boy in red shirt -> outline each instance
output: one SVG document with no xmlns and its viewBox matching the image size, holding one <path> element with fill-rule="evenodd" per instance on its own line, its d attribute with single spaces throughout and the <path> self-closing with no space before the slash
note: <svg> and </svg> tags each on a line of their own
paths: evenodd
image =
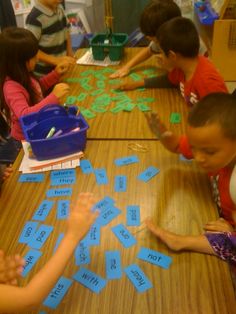
<svg viewBox="0 0 236 314">
<path fill-rule="evenodd" d="M 150 220 L 146 221 L 147 227 L 170 248 L 177 251 L 182 250 L 188 250 L 217 255 L 221 258 L 230 262 L 236 265 L 236 234 L 235 230 L 236 220 L 236 117 L 236 99 L 233 95 L 222 93 L 214 93 L 205 97 L 196 104 L 190 112 L 188 118 L 187 136 L 178 136 L 167 130 L 165 126 L 161 123 L 157 114 L 152 114 L 148 120 L 151 128 L 159 138 L 163 145 L 172 152 L 183 154 L 187 158 L 194 158 L 203 169 L 207 172 L 211 182 L 214 199 L 219 209 L 221 218 L 216 221 L 207 223 L 203 228 L 207 231 L 204 235 L 194 236 L 183 236 L 172 233 L 157 226 Z"/>
<path fill-rule="evenodd" d="M 222 77 L 208 58 L 199 55 L 199 36 L 196 28 L 192 21 L 189 19 L 181 17 L 176 17 L 166 22 L 157 30 L 156 39 L 160 49 L 160 53 L 158 57 L 162 67 L 166 69 L 169 73 L 164 75 L 145 79 L 140 81 L 132 82 L 128 82 L 120 85 L 118 88 L 122 90 L 129 90 L 141 87 L 152 88 L 175 88 L 179 87 L 182 95 L 185 99 L 187 104 L 191 107 L 195 104 L 202 98 L 207 95 L 214 92 L 222 92 L 229 93 Z"/>
</svg>

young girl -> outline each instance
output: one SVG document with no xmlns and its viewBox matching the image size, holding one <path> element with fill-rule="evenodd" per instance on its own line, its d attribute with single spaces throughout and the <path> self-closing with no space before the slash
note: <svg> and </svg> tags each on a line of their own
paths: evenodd
<svg viewBox="0 0 236 314">
<path fill-rule="evenodd" d="M 97 217 L 97 213 L 90 210 L 95 205 L 95 199 L 91 193 L 80 193 L 78 199 L 78 200 L 71 210 L 67 223 L 67 230 L 64 237 L 55 253 L 45 265 L 30 281 L 25 287 L 19 287 L 0 283 L 0 312 L 3 313 L 11 313 L 13 312 L 18 313 L 22 311 L 28 312 L 34 307 L 40 304 L 46 297 L 54 286 L 61 275 L 67 263 L 70 259 L 77 244 L 85 235 Z M 14 264 L 18 264 L 18 269 L 20 262 L 18 257 Z M 0 274 L 0 281 L 1 283 L 1 272 Z"/>
<path fill-rule="evenodd" d="M 37 81 L 32 74 L 37 60 L 38 46 L 38 42 L 31 32 L 22 28 L 11 27 L 4 29 L 0 36 L 0 90 L 1 110 L 4 110 L 11 124 L 11 135 L 16 141 L 20 141 L 24 139 L 23 132 L 20 125 L 19 118 L 24 115 L 38 111 L 45 106 L 51 104 L 61 104 L 63 98 L 69 91 L 69 86 L 64 83 L 57 84 L 61 74 L 65 73 L 68 69 L 68 63 L 60 63 L 51 73 Z M 44 94 L 51 86 L 55 85 L 51 93 L 44 97 Z"/>
<path fill-rule="evenodd" d="M 167 130 L 164 125 L 160 122 L 159 117 L 155 114 L 149 118 L 150 126 L 165 147 L 169 150 L 176 153 L 182 153 L 186 158 L 190 158 L 194 157 L 200 166 L 207 172 L 211 182 L 213 195 L 221 216 L 217 221 L 209 222 L 204 226 L 206 233 L 198 236 L 184 236 L 175 234 L 156 226 L 149 218 L 146 222 L 147 227 L 161 240 L 171 249 L 178 251 L 181 250 L 188 250 L 216 255 L 223 259 L 228 261 L 236 266 L 236 171 L 236 98 L 232 95 L 221 93 L 214 93 L 205 97 L 197 103 L 189 113 L 188 120 L 187 136 L 178 136 Z"/>
</svg>

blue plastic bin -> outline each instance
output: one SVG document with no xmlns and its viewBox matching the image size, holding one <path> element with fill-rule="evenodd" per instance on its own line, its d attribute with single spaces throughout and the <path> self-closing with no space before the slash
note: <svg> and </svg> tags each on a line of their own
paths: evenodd
<svg viewBox="0 0 236 314">
<path fill-rule="evenodd" d="M 200 22 L 204 25 L 212 25 L 216 19 L 219 19 L 219 15 L 215 12 L 211 6 L 211 4 L 207 1 L 201 2 L 203 1 L 199 1 L 194 3 L 194 7 L 195 11 L 198 16 Z"/>
<path fill-rule="evenodd" d="M 61 106 L 57 105 L 49 105 L 40 110 L 38 113 L 34 113 L 21 117 L 20 121 L 26 140 L 31 144 L 32 150 L 37 160 L 42 160 L 56 158 L 75 153 L 76 152 L 84 150 L 86 145 L 86 135 L 88 127 L 89 127 L 86 121 L 81 114 L 76 115 L 77 107 L 71 107 L 67 110 Z M 62 135 L 55 137 L 45 138 L 52 127 L 56 127 L 56 132 L 62 129 Z M 71 132 L 71 131 L 79 126 L 80 130 Z"/>
</svg>

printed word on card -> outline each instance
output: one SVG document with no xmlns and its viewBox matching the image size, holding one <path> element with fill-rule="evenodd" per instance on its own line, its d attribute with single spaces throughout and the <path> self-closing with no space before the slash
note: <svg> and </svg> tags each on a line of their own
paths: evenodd
<svg viewBox="0 0 236 314">
<path fill-rule="evenodd" d="M 138 176 L 138 179 L 145 182 L 149 181 L 150 179 L 160 172 L 160 170 L 152 166 L 151 166 L 148 168 Z"/>
<path fill-rule="evenodd" d="M 116 166 L 130 165 L 129 164 L 140 162 L 139 161 L 139 160 L 137 156 L 133 155 L 134 156 L 130 156 L 117 159 L 114 161 Z"/>
<path fill-rule="evenodd" d="M 46 194 L 48 198 L 49 197 L 53 197 L 66 196 L 71 196 L 72 194 L 72 189 L 70 188 L 66 188 L 64 189 L 49 189 Z"/>
<path fill-rule="evenodd" d="M 81 267 L 77 273 L 73 276 L 74 279 L 92 291 L 98 294 L 105 286 L 106 284 L 106 280 L 94 273 L 85 268 Z"/>
<path fill-rule="evenodd" d="M 44 200 L 40 205 L 36 211 L 32 219 L 35 220 L 41 221 L 45 221 L 45 220 L 47 217 L 54 204 L 54 202 L 52 201 Z"/>
<path fill-rule="evenodd" d="M 113 206 L 110 207 L 104 210 L 100 213 L 98 219 L 97 217 L 96 223 L 101 225 L 104 226 L 108 224 L 112 220 L 121 213 L 121 210 Z"/>
<path fill-rule="evenodd" d="M 106 266 L 106 271 L 107 279 L 120 279 L 122 276 L 121 260 L 120 253 L 119 251 L 107 251 L 105 252 Z"/>
<path fill-rule="evenodd" d="M 76 173 L 75 169 L 64 169 L 66 170 L 61 170 L 51 171 L 50 177 L 52 182 L 55 179 L 69 177 L 75 177 Z"/>
<path fill-rule="evenodd" d="M 130 232 L 121 224 L 118 225 L 112 228 L 113 233 L 115 234 L 118 239 L 125 248 L 128 248 L 132 246 L 137 242 L 136 240 Z"/>
<path fill-rule="evenodd" d="M 93 173 L 93 168 L 89 160 L 82 159 L 80 162 L 80 167 L 83 173 L 86 174 Z"/>
<path fill-rule="evenodd" d="M 83 240 L 84 243 L 89 246 L 95 245 L 99 245 L 100 243 L 100 226 L 97 224 L 93 224 L 86 236 Z"/>
<path fill-rule="evenodd" d="M 172 261 L 172 258 L 163 254 L 162 254 L 157 251 L 152 250 L 147 248 L 141 248 L 139 252 L 137 257 L 145 261 L 161 267 L 167 269 L 168 269 Z"/>
<path fill-rule="evenodd" d="M 126 192 L 127 186 L 127 177 L 123 175 L 118 175 L 120 176 L 115 176 L 115 191 L 118 192 Z"/>
<path fill-rule="evenodd" d="M 31 250 L 24 256 L 25 264 L 23 267 L 23 269 L 22 276 L 25 277 L 33 267 L 36 263 L 42 254 L 40 251 L 36 250 Z"/>
<path fill-rule="evenodd" d="M 106 171 L 103 167 L 103 169 L 95 169 L 94 171 L 96 179 L 97 184 L 99 185 L 108 184 L 108 180 L 107 176 Z"/>
<path fill-rule="evenodd" d="M 81 241 L 76 248 L 75 253 L 75 258 L 76 262 L 75 263 L 77 266 L 85 264 L 89 264 L 90 262 L 90 257 L 89 246 L 83 241 Z"/>
<path fill-rule="evenodd" d="M 51 186 L 62 185 L 70 185 L 75 183 L 76 179 L 75 177 L 62 177 L 60 178 L 61 177 L 51 180 Z"/>
<path fill-rule="evenodd" d="M 70 201 L 68 200 L 59 200 L 57 206 L 57 219 L 66 219 L 68 217 L 69 213 Z"/>
<path fill-rule="evenodd" d="M 38 224 L 38 222 L 28 221 L 24 226 L 23 230 L 19 238 L 19 243 L 28 243 L 35 232 L 37 228 Z"/>
<path fill-rule="evenodd" d="M 59 304 L 70 287 L 72 285 L 73 281 L 67 278 L 63 277 L 61 277 L 58 281 L 54 287 L 51 291 L 47 298 L 44 300 L 43 304 L 48 307 L 52 309 L 56 309 L 56 308 Z"/>
<path fill-rule="evenodd" d="M 133 265 L 129 265 L 126 269 L 125 267 L 124 271 L 137 290 L 139 292 L 143 292 L 151 288 L 152 288 L 152 284 L 143 272 L 138 265 L 132 264 Z"/>
<path fill-rule="evenodd" d="M 42 182 L 44 179 L 44 174 L 21 174 L 19 178 L 19 182 Z"/>
<path fill-rule="evenodd" d="M 40 249 L 46 241 L 49 236 L 53 230 L 53 227 L 51 226 L 45 225 L 41 225 L 34 235 L 33 236 L 28 243 L 28 245 L 32 248 L 36 249 Z"/>
<path fill-rule="evenodd" d="M 129 206 L 127 206 L 126 219 L 126 225 L 129 226 L 140 226 L 140 208 L 139 206 L 131 205 Z"/>
<path fill-rule="evenodd" d="M 93 209 L 93 210 L 97 210 L 101 212 L 107 208 L 114 204 L 114 200 L 108 196 L 105 197 L 95 204 L 94 208 Z"/>
</svg>

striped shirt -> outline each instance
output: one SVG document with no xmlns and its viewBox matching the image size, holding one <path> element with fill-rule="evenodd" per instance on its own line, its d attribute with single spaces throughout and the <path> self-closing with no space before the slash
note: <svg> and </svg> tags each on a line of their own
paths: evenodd
<svg viewBox="0 0 236 314">
<path fill-rule="evenodd" d="M 66 55 L 67 39 L 67 22 L 64 10 L 62 6 L 58 4 L 56 11 L 54 11 L 40 3 L 39 1 L 35 1 L 35 5 L 34 6 L 29 14 L 26 19 L 26 26 L 35 36 L 39 42 L 39 49 L 45 53 L 51 55 L 57 56 L 61 56 Z M 50 72 L 54 67 L 54 66 L 41 62 L 37 62 L 35 69 L 35 73 L 38 77 L 46 74 Z"/>
</svg>

